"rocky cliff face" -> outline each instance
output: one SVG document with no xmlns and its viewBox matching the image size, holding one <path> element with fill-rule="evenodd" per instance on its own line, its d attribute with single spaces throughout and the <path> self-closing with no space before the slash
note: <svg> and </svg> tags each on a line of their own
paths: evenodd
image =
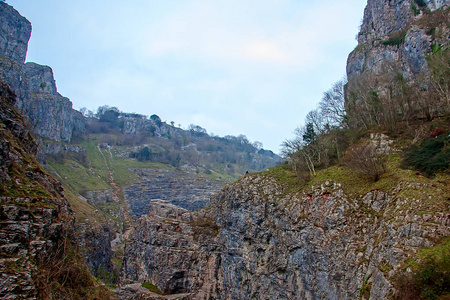
<svg viewBox="0 0 450 300">
<path fill-rule="evenodd" d="M 193 214 L 186 210 L 162 200 L 151 200 L 150 205 L 150 213 L 138 220 L 134 230 L 125 248 L 124 262 L 122 268 L 122 283 L 147 282 L 156 286 L 161 292 L 170 294 L 189 293 L 195 292 L 197 296 L 207 299 L 215 298 L 219 287 L 220 251 L 217 236 L 217 228 L 211 216 L 204 212 Z"/>
<path fill-rule="evenodd" d="M 23 17 L 20 14 L 5 3 L 0 3 L 0 21 L 1 25 L 0 30 L 0 55 L 19 63 L 24 63 L 26 57 L 28 42 L 31 32 L 31 23 Z"/>
<path fill-rule="evenodd" d="M 0 87 L 1 100 L 0 105 L 0 150 L 2 154 L 0 159 L 0 184 L 1 188 L 0 207 L 0 269 L 2 275 L 0 279 L 0 299 L 32 299 L 38 295 L 37 284 L 39 273 L 37 262 L 57 251 L 63 241 L 66 232 L 73 224 L 73 216 L 68 204 L 64 198 L 61 185 L 44 171 L 34 159 L 37 149 L 36 144 L 31 137 L 28 130 L 24 125 L 22 118 L 13 107 L 15 100 L 15 95 L 3 81 Z"/>
<path fill-rule="evenodd" d="M 167 201 L 190 211 L 195 211 L 209 204 L 209 200 L 211 195 L 219 190 L 223 187 L 223 183 L 218 181 L 204 178 L 199 178 L 194 176 L 188 177 L 185 173 L 156 169 L 141 169 L 135 170 L 142 180 L 132 185 L 125 187 L 124 192 L 132 214 L 138 218 L 149 213 L 150 205 L 150 200 L 159 199 Z"/>
<path fill-rule="evenodd" d="M 365 299 L 385 299 L 394 292 L 393 278 L 406 259 L 415 254 L 420 247 L 431 246 L 440 238 L 450 234 L 450 212 L 444 196 L 433 201 L 432 209 L 427 202 L 428 192 L 436 188 L 445 194 L 445 186 L 419 183 L 402 183 L 389 192 L 374 190 L 359 196 L 351 196 L 345 193 L 339 183 L 330 181 L 299 193 L 293 193 L 269 175 L 247 176 L 238 182 L 225 188 L 211 199 L 211 209 L 192 214 L 167 204 L 152 202 L 152 213 L 139 219 L 132 239 L 127 243 L 122 278 L 124 282 L 147 281 L 166 292 L 190 292 L 186 299 L 209 299 L 209 297 L 221 299 L 357 299 L 364 294 Z M 414 192 L 424 196 L 414 198 L 404 196 Z M 208 231 L 198 236 L 199 229 Z M 192 219 L 202 220 L 203 213 L 203 221 L 195 223 Z"/>
<path fill-rule="evenodd" d="M 235 295 L 237 299 L 258 298 L 295 299 L 357 299 L 364 286 L 369 290 L 370 299 L 386 299 L 391 292 L 393 275 L 409 255 L 416 252 L 419 247 L 431 246 L 436 239 L 449 234 L 449 212 L 445 200 L 441 198 L 442 212 L 419 215 L 423 199 L 410 199 L 398 196 L 404 185 L 399 186 L 390 193 L 375 190 L 358 197 L 350 197 L 343 192 L 339 183 L 327 181 L 320 186 L 296 195 L 283 195 L 283 187 L 276 184 L 273 179 L 257 176 L 243 180 L 234 186 L 227 188 L 215 197 L 214 203 L 217 208 L 217 218 L 224 247 L 222 251 L 222 269 L 224 273 L 224 296 Z"/>
<path fill-rule="evenodd" d="M 365 10 L 363 20 L 358 37 L 358 46 L 349 56 L 347 63 L 347 76 L 349 81 L 354 81 L 357 77 L 368 73 L 376 75 L 381 73 L 385 67 L 393 69 L 396 73 L 400 73 L 411 82 L 415 76 L 427 70 L 426 55 L 432 52 L 432 44 L 444 47 L 450 45 L 449 32 L 449 17 L 448 8 L 450 1 L 446 0 L 434 1 L 403 1 L 369 0 Z"/>
<path fill-rule="evenodd" d="M 70 142 L 73 135 L 81 134 L 86 128 L 81 113 L 72 109 L 72 103 L 66 98 L 57 93 L 56 85 L 51 68 L 33 63 L 24 64 L 28 43 L 31 33 L 31 23 L 5 2 L 0 2 L 0 18 L 1 22 L 0 41 L 0 79 L 5 80 L 18 97 L 15 106 L 26 117 L 28 122 L 35 133 L 44 138 L 60 142 Z"/>
</svg>

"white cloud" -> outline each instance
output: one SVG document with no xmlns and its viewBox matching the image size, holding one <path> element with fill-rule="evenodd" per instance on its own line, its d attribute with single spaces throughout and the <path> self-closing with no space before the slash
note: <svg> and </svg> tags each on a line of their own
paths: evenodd
<svg viewBox="0 0 450 300">
<path fill-rule="evenodd" d="M 245 45 L 243 51 L 246 58 L 259 60 L 265 62 L 276 62 L 285 63 L 293 60 L 289 54 L 284 52 L 277 44 L 272 41 L 250 41 Z"/>
</svg>

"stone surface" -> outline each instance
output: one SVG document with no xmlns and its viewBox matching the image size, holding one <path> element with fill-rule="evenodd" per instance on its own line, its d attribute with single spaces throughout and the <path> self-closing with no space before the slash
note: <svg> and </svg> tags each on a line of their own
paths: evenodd
<svg viewBox="0 0 450 300">
<path fill-rule="evenodd" d="M 136 169 L 135 172 L 140 177 L 139 181 L 125 188 L 124 192 L 132 214 L 137 218 L 148 213 L 150 208 L 149 204 L 152 199 L 161 199 L 191 211 L 195 211 L 209 204 L 210 195 L 223 188 L 223 183 L 209 179 L 203 178 L 199 178 L 195 176 L 189 176 L 189 174 L 161 169 Z"/>
<path fill-rule="evenodd" d="M 15 100 L 15 95 L 4 82 L 0 82 L 0 128 L 0 195 L 0 299 L 35 299 L 38 292 L 36 286 L 36 277 L 38 273 L 37 262 L 50 256 L 61 246 L 73 226 L 74 218 L 68 203 L 64 198 L 61 184 L 51 177 L 42 169 L 34 158 L 37 151 L 37 146 L 24 124 L 23 119 L 13 107 Z"/>
<path fill-rule="evenodd" d="M 29 62 L 24 65 L 24 70 L 27 75 L 29 84 L 29 88 L 30 92 L 37 93 L 43 93 L 55 95 L 59 95 L 57 92 L 56 83 L 54 79 L 53 72 L 51 68 L 47 66 L 40 65 L 32 62 Z"/>
<path fill-rule="evenodd" d="M 138 219 L 130 240 L 126 243 L 121 281 L 124 285 L 136 282 L 149 282 L 166 294 L 176 294 L 194 291 L 206 299 L 214 298 L 217 293 L 218 279 L 218 267 L 220 263 L 217 240 L 217 228 L 211 217 L 205 214 L 192 216 L 190 212 L 165 201 L 159 200 L 154 200 L 149 203 L 151 213 Z"/>
<path fill-rule="evenodd" d="M 35 133 L 41 137 L 60 142 L 70 142 L 73 136 L 83 133 L 85 129 L 84 118 L 79 112 L 72 109 L 72 104 L 69 99 L 58 94 L 52 70 L 50 67 L 32 63 L 24 63 L 27 49 L 27 45 L 31 32 L 31 24 L 12 7 L 0 1 L 0 18 L 1 22 L 0 41 L 0 79 L 6 81 L 18 97 L 15 105 L 19 112 L 27 118 L 27 122 Z"/>
<path fill-rule="evenodd" d="M 310 191 L 304 191 L 298 194 L 287 193 L 273 178 L 262 175 L 245 176 L 236 183 L 226 187 L 212 197 L 210 208 L 192 213 L 160 201 L 152 201 L 149 215 L 140 218 L 131 239 L 127 242 L 122 277 L 124 283 L 148 281 L 167 293 L 189 291 L 192 299 L 300 299 L 358 299 L 360 290 L 366 281 L 371 299 L 386 299 L 393 290 L 392 282 L 394 273 L 408 257 L 417 252 L 420 247 L 431 247 L 438 238 L 450 235 L 450 214 L 448 207 L 431 217 L 421 217 L 419 204 L 425 200 L 396 197 L 396 193 L 406 188 L 422 188 L 403 183 L 391 193 L 375 190 L 358 197 L 350 197 L 344 193 L 339 183 L 328 181 Z M 198 234 L 198 228 L 209 231 Z M 197 222 L 188 222 L 189 217 Z"/>
<path fill-rule="evenodd" d="M 4 2 L 0 2 L 0 55 L 19 63 L 24 63 L 26 56 L 28 44 L 31 34 L 31 23 L 10 6 Z"/>
<path fill-rule="evenodd" d="M 111 242 L 113 239 L 113 231 L 106 224 L 102 224 L 95 226 L 92 224 L 85 224 L 83 223 L 76 226 L 77 237 L 77 241 L 83 256 L 85 257 L 85 261 L 87 266 L 93 275 L 97 277 L 104 278 L 108 276 L 112 277 L 113 269 L 114 269 L 111 258 L 112 258 L 112 251 Z"/>
<path fill-rule="evenodd" d="M 369 0 L 364 12 L 363 22 L 358 33 L 358 46 L 349 56 L 347 62 L 347 76 L 349 81 L 355 80 L 358 76 L 366 74 L 379 75 L 386 68 L 392 68 L 396 73 L 401 73 L 409 82 L 413 82 L 415 77 L 420 74 L 428 71 L 426 57 L 431 51 L 431 44 L 437 44 L 444 47 L 450 45 L 449 33 L 448 8 L 450 0 L 427 1 L 427 7 L 418 7 L 414 1 Z M 441 14 L 436 10 L 447 10 L 446 17 L 436 15 Z M 414 12 L 414 8 L 422 11 L 417 16 Z M 435 21 L 440 18 L 447 19 L 447 22 Z M 395 39 L 399 42 L 386 43 Z M 405 37 L 401 40 L 402 34 Z"/>
<path fill-rule="evenodd" d="M 31 101 L 25 104 L 24 114 L 29 120 L 30 126 L 35 133 L 42 137 L 61 142 L 71 142 L 73 135 L 81 135 L 85 129 L 84 118 L 80 112 L 72 109 L 72 103 L 66 98 L 59 95 L 56 95 L 44 93 L 36 93 L 31 96 Z"/>
</svg>

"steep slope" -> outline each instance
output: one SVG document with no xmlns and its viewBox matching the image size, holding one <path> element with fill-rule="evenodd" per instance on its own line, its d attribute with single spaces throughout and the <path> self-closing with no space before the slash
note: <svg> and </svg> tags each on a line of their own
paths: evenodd
<svg viewBox="0 0 450 300">
<path fill-rule="evenodd" d="M 35 159 L 37 146 L 24 122 L 22 117 L 13 106 L 15 101 L 15 95 L 5 82 L 0 82 L 0 150 L 1 154 L 0 163 L 0 238 L 1 242 L 0 253 L 0 298 L 5 299 L 50 299 L 55 297 L 67 298 L 71 295 L 75 297 L 100 297 L 104 299 L 109 298 L 108 292 L 98 290 L 73 244 L 74 230 L 74 218 L 73 213 L 64 195 L 61 184 L 50 176 Z M 71 277 L 70 283 L 65 281 L 66 277 Z"/>
<path fill-rule="evenodd" d="M 353 127 L 366 128 L 377 126 L 396 134 L 402 130 L 394 124 L 401 122 L 409 123 L 419 120 L 430 120 L 441 117 L 450 112 L 449 92 L 450 86 L 449 74 L 450 56 L 450 1 L 398 1 L 370 0 L 367 5 L 358 38 L 358 45 L 348 58 L 347 64 L 346 107 L 348 124 Z"/>
<path fill-rule="evenodd" d="M 440 1 L 399 1 L 369 0 L 364 13 L 363 21 L 358 34 L 358 47 L 348 56 L 347 69 L 347 76 L 349 82 L 366 73 L 377 75 L 385 71 L 383 67 L 390 67 L 403 74 L 409 81 L 413 81 L 416 76 L 428 70 L 428 65 L 426 59 L 427 55 L 433 52 L 432 46 L 441 47 L 446 47 L 450 46 L 448 8 L 450 1 L 446 0 Z"/>
<path fill-rule="evenodd" d="M 64 186 L 67 199 L 76 213 L 77 240 L 83 247 L 83 254 L 92 274 L 110 283 L 115 282 L 122 262 L 123 242 L 133 224 L 133 219 L 148 213 L 150 199 L 160 198 L 180 205 L 191 210 L 199 209 L 208 203 L 211 194 L 249 170 L 259 170 L 275 165 L 280 158 L 268 150 L 262 154 L 245 139 L 240 137 L 233 140 L 209 136 L 199 125 L 188 131 L 165 123 L 156 115 L 150 117 L 122 112 L 107 106 L 101 107 L 96 117 L 91 113 L 89 118 L 84 117 L 81 113 L 73 109 L 70 100 L 58 93 L 53 73 L 50 67 L 29 62 L 24 63 L 32 25 L 12 7 L 0 1 L 0 78 L 6 81 L 17 96 L 14 106 L 25 116 L 26 121 L 37 140 L 37 158 L 54 177 L 59 179 Z"/>
<path fill-rule="evenodd" d="M 346 106 L 350 127 L 357 131 L 363 127 L 367 130 L 400 132 L 407 129 L 416 133 L 392 140 L 384 139 L 391 149 L 375 149 L 376 153 L 388 153 L 386 172 L 375 182 L 366 179 L 349 168 L 339 165 L 320 170 L 310 179 L 300 180 L 285 166 L 246 176 L 222 189 L 211 198 L 210 206 L 197 212 L 176 211 L 165 204 L 155 203 L 150 205 L 165 207 L 140 218 L 127 244 L 121 276 L 122 283 L 147 282 L 166 293 L 187 293 L 185 299 L 408 299 L 448 297 L 450 214 L 450 178 L 448 172 L 448 91 L 440 94 L 435 91 L 436 79 L 429 63 L 434 55 L 446 55 L 450 44 L 449 1 L 403 1 L 369 0 L 358 37 L 359 45 L 349 56 L 347 68 L 348 80 Z M 407 147 L 428 136 L 444 140 L 442 159 L 443 171 L 432 178 L 425 178 L 419 171 L 401 168 L 402 155 Z M 422 283 L 428 280 L 442 289 L 437 293 Z M 418 127 L 402 128 L 402 121 L 417 121 Z M 367 142 L 372 145 L 382 145 L 375 134 Z M 206 240 L 199 239 L 195 234 L 205 229 Z M 445 63 L 439 67 L 446 69 L 446 84 L 449 74 Z M 365 113 L 369 118 L 359 121 Z M 387 118 L 390 113 L 395 116 L 391 119 Z"/>
<path fill-rule="evenodd" d="M 18 13 L 15 9 L 4 2 L 0 2 L 0 17 L 1 21 L 0 42 L 0 79 L 5 80 L 18 97 L 15 106 L 27 119 L 28 123 L 35 133 L 44 138 L 56 141 L 70 142 L 73 135 L 81 134 L 84 130 L 83 116 L 78 112 L 72 109 L 72 103 L 66 98 L 61 96 L 57 91 L 51 68 L 33 63 L 24 63 L 31 32 L 31 25 L 29 21 Z"/>
</svg>

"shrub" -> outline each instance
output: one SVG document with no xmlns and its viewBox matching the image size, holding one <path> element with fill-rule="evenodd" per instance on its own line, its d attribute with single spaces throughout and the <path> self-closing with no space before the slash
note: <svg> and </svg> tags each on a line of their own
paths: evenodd
<svg viewBox="0 0 450 300">
<path fill-rule="evenodd" d="M 421 11 L 420 10 L 413 2 L 411 5 L 411 7 L 415 15 L 419 15 Z"/>
<path fill-rule="evenodd" d="M 441 171 L 448 171 L 450 166 L 450 136 L 447 132 L 433 137 L 425 138 L 419 145 L 413 145 L 406 150 L 404 154 L 403 165 L 405 167 L 411 167 L 423 173 L 425 176 L 430 177 Z"/>
<path fill-rule="evenodd" d="M 390 35 L 389 39 L 383 42 L 382 44 L 388 46 L 396 46 L 400 45 L 404 43 L 407 31 L 405 30 L 403 31 L 397 32 Z"/>
<path fill-rule="evenodd" d="M 387 170 L 387 155 L 379 151 L 378 147 L 376 147 L 371 141 L 367 141 L 363 143 L 353 147 L 347 152 L 344 160 L 344 164 L 351 169 L 373 181 L 378 181 L 381 177 Z"/>
<path fill-rule="evenodd" d="M 144 282 L 142 283 L 142 287 L 143 287 L 154 293 L 162 295 L 163 295 L 165 294 L 161 291 L 154 285 L 148 282 Z"/>
<path fill-rule="evenodd" d="M 425 1 L 423 0 L 415 0 L 415 3 L 420 7 L 427 7 L 427 5 Z"/>
<path fill-rule="evenodd" d="M 450 295 L 450 240 L 448 238 L 433 248 L 425 249 L 421 250 L 415 260 L 410 263 L 412 274 L 403 274 L 397 278 L 396 287 L 398 291 L 398 299 L 449 299 Z"/>
</svg>

